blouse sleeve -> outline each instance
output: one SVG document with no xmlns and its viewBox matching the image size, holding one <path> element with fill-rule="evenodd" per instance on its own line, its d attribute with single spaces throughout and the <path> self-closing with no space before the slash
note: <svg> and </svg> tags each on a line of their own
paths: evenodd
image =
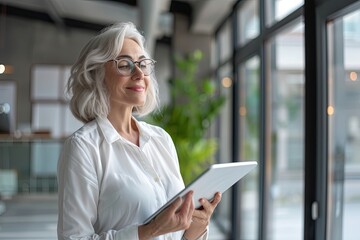
<svg viewBox="0 0 360 240">
<path fill-rule="evenodd" d="M 97 207 L 99 196 L 99 188 L 97 174 L 97 170 L 94 163 L 91 159 L 95 157 L 95 151 L 92 151 L 90 145 L 85 144 L 80 140 L 75 137 L 66 140 L 58 164 L 58 189 L 59 187 L 58 200 L 59 211 L 58 220 L 58 239 L 62 240 L 73 239 L 86 239 L 113 240 L 138 239 L 138 225 L 133 225 L 120 230 L 110 230 L 106 232 L 99 233 L 95 233 L 94 226 L 97 220 Z"/>
</svg>

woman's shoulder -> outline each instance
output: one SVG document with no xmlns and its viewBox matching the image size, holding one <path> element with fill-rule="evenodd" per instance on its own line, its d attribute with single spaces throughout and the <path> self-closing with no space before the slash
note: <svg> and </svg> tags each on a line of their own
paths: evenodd
<svg viewBox="0 0 360 240">
<path fill-rule="evenodd" d="M 67 140 L 68 142 L 88 140 L 92 139 L 98 135 L 98 128 L 96 122 L 96 120 L 94 120 L 84 124 L 82 127 L 77 130 L 71 135 L 67 138 Z"/>
</svg>

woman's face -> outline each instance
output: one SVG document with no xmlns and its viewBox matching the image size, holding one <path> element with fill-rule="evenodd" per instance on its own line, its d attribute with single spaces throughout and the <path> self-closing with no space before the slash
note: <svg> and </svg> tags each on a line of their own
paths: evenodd
<svg viewBox="0 0 360 240">
<path fill-rule="evenodd" d="M 139 69 L 137 63 L 133 72 L 129 76 L 125 76 L 119 73 L 116 62 L 114 61 L 110 61 L 105 64 L 105 84 L 110 95 L 110 101 L 111 111 L 117 109 L 123 109 L 132 108 L 136 106 L 141 106 L 145 104 L 147 92 L 150 82 L 150 76 L 144 76 L 143 72 Z M 122 49 L 119 55 L 116 59 L 128 59 L 135 62 L 145 58 L 144 52 L 142 49 L 134 40 L 125 38 Z"/>
</svg>

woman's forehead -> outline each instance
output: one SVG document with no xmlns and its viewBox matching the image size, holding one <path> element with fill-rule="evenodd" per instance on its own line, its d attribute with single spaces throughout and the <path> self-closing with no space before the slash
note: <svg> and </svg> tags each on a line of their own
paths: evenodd
<svg viewBox="0 0 360 240">
<path fill-rule="evenodd" d="M 129 38 L 125 38 L 123 44 L 122 48 L 119 54 L 119 56 L 125 56 L 136 59 L 140 58 L 145 56 L 145 52 L 139 44 L 134 40 Z"/>
</svg>

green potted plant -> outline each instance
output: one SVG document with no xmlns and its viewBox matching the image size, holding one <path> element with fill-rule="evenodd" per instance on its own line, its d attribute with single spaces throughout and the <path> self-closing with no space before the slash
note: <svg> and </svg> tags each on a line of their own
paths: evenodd
<svg viewBox="0 0 360 240">
<path fill-rule="evenodd" d="M 208 138 L 205 136 L 208 131 L 212 120 L 216 117 L 225 101 L 225 97 L 217 95 L 215 83 L 208 79 L 196 79 L 196 75 L 199 63 L 203 56 L 201 51 L 197 50 L 183 58 L 176 58 L 175 62 L 178 73 L 177 77 L 169 81 L 170 92 L 171 100 L 169 104 L 164 106 L 157 112 L 151 115 L 149 121 L 157 125 L 162 127 L 169 133 L 173 140 L 178 154 L 181 172 L 186 185 L 202 172 L 208 165 L 214 161 L 214 155 L 217 149 L 217 140 L 213 138 Z"/>
</svg>

